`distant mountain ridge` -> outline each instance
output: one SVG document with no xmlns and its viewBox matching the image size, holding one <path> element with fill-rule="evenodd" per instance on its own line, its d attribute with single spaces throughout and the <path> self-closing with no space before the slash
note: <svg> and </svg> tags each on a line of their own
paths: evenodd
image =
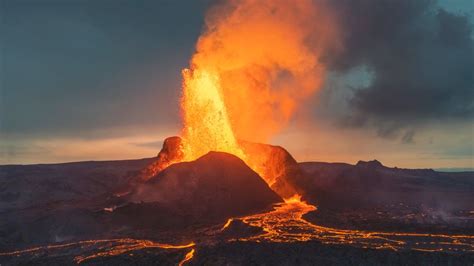
<svg viewBox="0 0 474 266">
<path fill-rule="evenodd" d="M 371 161 L 360 161 L 354 165 L 343 163 L 304 162 L 299 164 L 305 173 L 305 178 L 299 181 L 300 186 L 307 187 L 306 193 L 307 197 L 320 204 L 354 207 L 371 205 L 376 206 L 384 204 L 421 202 L 427 206 L 448 206 L 463 209 L 474 209 L 474 204 L 463 199 L 474 191 L 474 172 L 449 173 L 436 171 L 432 169 L 407 169 L 385 166 L 377 160 Z"/>
</svg>

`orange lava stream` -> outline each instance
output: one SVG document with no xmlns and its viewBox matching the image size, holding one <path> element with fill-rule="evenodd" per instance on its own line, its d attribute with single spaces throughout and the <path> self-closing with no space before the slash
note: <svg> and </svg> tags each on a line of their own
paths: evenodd
<svg viewBox="0 0 474 266">
<path fill-rule="evenodd" d="M 294 242 L 316 240 L 326 244 L 346 244 L 358 247 L 378 249 L 386 249 L 399 250 L 410 249 L 422 251 L 474 251 L 474 236 L 470 235 L 453 235 L 437 234 L 374 232 L 354 230 L 342 230 L 315 225 L 303 219 L 303 215 L 311 211 L 316 210 L 316 207 L 301 201 L 291 200 L 276 206 L 273 211 L 266 213 L 253 215 L 240 218 L 236 218 L 251 226 L 261 227 L 265 232 L 262 234 L 245 238 L 233 239 L 238 241 L 273 242 Z M 231 222 L 230 219 L 222 229 L 223 230 L 228 227 Z"/>
<path fill-rule="evenodd" d="M 0 253 L 0 256 L 18 256 L 26 254 L 32 255 L 35 254 L 46 254 L 54 250 L 59 251 L 62 249 L 78 248 L 82 252 L 86 251 L 89 255 L 79 255 L 74 258 L 74 261 L 78 264 L 95 258 L 115 256 L 143 249 L 186 249 L 195 246 L 194 242 L 184 245 L 173 245 L 160 243 L 148 240 L 139 240 L 127 238 L 122 239 L 87 240 L 64 244 L 42 246 L 18 251 Z M 193 248 L 191 252 L 187 253 L 185 257 L 180 264 L 190 260 L 194 252 Z"/>
<path fill-rule="evenodd" d="M 234 220 L 233 218 L 229 218 L 226 223 L 225 223 L 221 229 L 221 231 L 223 231 L 229 227 Z"/>
<path fill-rule="evenodd" d="M 178 266 L 183 266 L 184 264 L 192 259 L 194 255 L 195 249 L 190 249 L 192 250 L 188 252 L 185 256 L 182 261 L 179 262 Z"/>
</svg>

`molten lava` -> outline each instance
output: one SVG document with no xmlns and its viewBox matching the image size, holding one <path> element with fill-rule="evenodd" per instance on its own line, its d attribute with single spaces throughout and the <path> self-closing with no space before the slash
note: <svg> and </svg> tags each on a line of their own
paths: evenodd
<svg viewBox="0 0 474 266">
<path fill-rule="evenodd" d="M 154 241 L 126 238 L 119 238 L 115 239 L 111 239 L 89 240 L 74 242 L 63 244 L 50 245 L 21 250 L 10 252 L 0 252 L 0 256 L 16 256 L 29 255 L 39 257 L 56 252 L 56 254 L 73 254 L 77 252 L 81 252 L 73 258 L 77 264 L 100 258 L 119 256 L 124 254 L 132 256 L 134 251 L 159 249 L 170 250 L 191 249 L 185 256 L 179 264 L 182 265 L 193 257 L 195 243 L 192 242 L 184 245 L 175 245 L 160 243 Z"/>
<path fill-rule="evenodd" d="M 194 160 L 204 155 L 210 151 L 219 151 L 233 154 L 245 160 L 245 156 L 238 144 L 233 132 L 221 91 L 219 77 L 217 74 L 203 69 L 193 71 L 185 69 L 183 72 L 184 81 L 182 106 L 185 126 L 183 131 L 182 148 L 185 161 L 189 161 Z"/>
<path fill-rule="evenodd" d="M 181 260 L 178 264 L 178 266 L 182 266 L 187 262 L 191 260 L 194 256 L 195 249 L 191 249 L 185 256 L 182 261 Z"/>
<path fill-rule="evenodd" d="M 220 231 L 225 231 L 231 224 L 234 220 L 240 220 L 249 225 L 263 229 L 263 233 L 255 236 L 232 239 L 230 241 L 278 242 L 283 242 L 288 243 L 295 242 L 316 240 L 326 244 L 334 244 L 338 245 L 343 244 L 364 248 L 400 250 L 415 250 L 427 252 L 451 251 L 460 252 L 472 252 L 474 249 L 474 236 L 468 235 L 427 234 L 419 233 L 389 232 L 376 232 L 353 230 L 345 230 L 320 226 L 309 222 L 304 219 L 303 215 L 311 211 L 316 210 L 316 207 L 305 202 L 295 197 L 279 205 L 275 206 L 274 210 L 266 213 L 257 214 L 244 217 L 229 219 Z"/>
</svg>

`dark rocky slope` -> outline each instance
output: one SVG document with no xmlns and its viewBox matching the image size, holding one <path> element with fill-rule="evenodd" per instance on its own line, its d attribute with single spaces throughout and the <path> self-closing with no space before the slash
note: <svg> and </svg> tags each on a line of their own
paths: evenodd
<svg viewBox="0 0 474 266">
<path fill-rule="evenodd" d="M 133 202 L 156 202 L 166 207 L 172 208 L 193 217 L 205 217 L 209 219 L 221 219 L 263 211 L 282 200 L 275 192 L 271 190 L 258 174 L 251 169 L 239 158 L 230 154 L 218 152 L 211 152 L 194 161 L 174 164 L 137 186 L 129 197 Z"/>
</svg>

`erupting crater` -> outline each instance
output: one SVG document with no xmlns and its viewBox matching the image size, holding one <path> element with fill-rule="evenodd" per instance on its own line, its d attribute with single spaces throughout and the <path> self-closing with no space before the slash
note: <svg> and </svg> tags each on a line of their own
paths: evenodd
<svg viewBox="0 0 474 266">
<path fill-rule="evenodd" d="M 247 165 L 254 170 L 267 184 L 267 185 L 281 197 L 288 200 L 298 194 L 295 183 L 303 174 L 296 160 L 283 148 L 279 146 L 275 146 L 244 141 L 238 142 L 244 153 L 246 160 L 252 163 Z M 159 153 L 154 162 L 144 169 L 138 177 L 136 181 L 147 181 L 171 165 L 184 161 L 185 156 L 185 150 L 183 150 L 182 141 L 180 137 L 175 136 L 165 139 L 162 149 Z"/>
</svg>

